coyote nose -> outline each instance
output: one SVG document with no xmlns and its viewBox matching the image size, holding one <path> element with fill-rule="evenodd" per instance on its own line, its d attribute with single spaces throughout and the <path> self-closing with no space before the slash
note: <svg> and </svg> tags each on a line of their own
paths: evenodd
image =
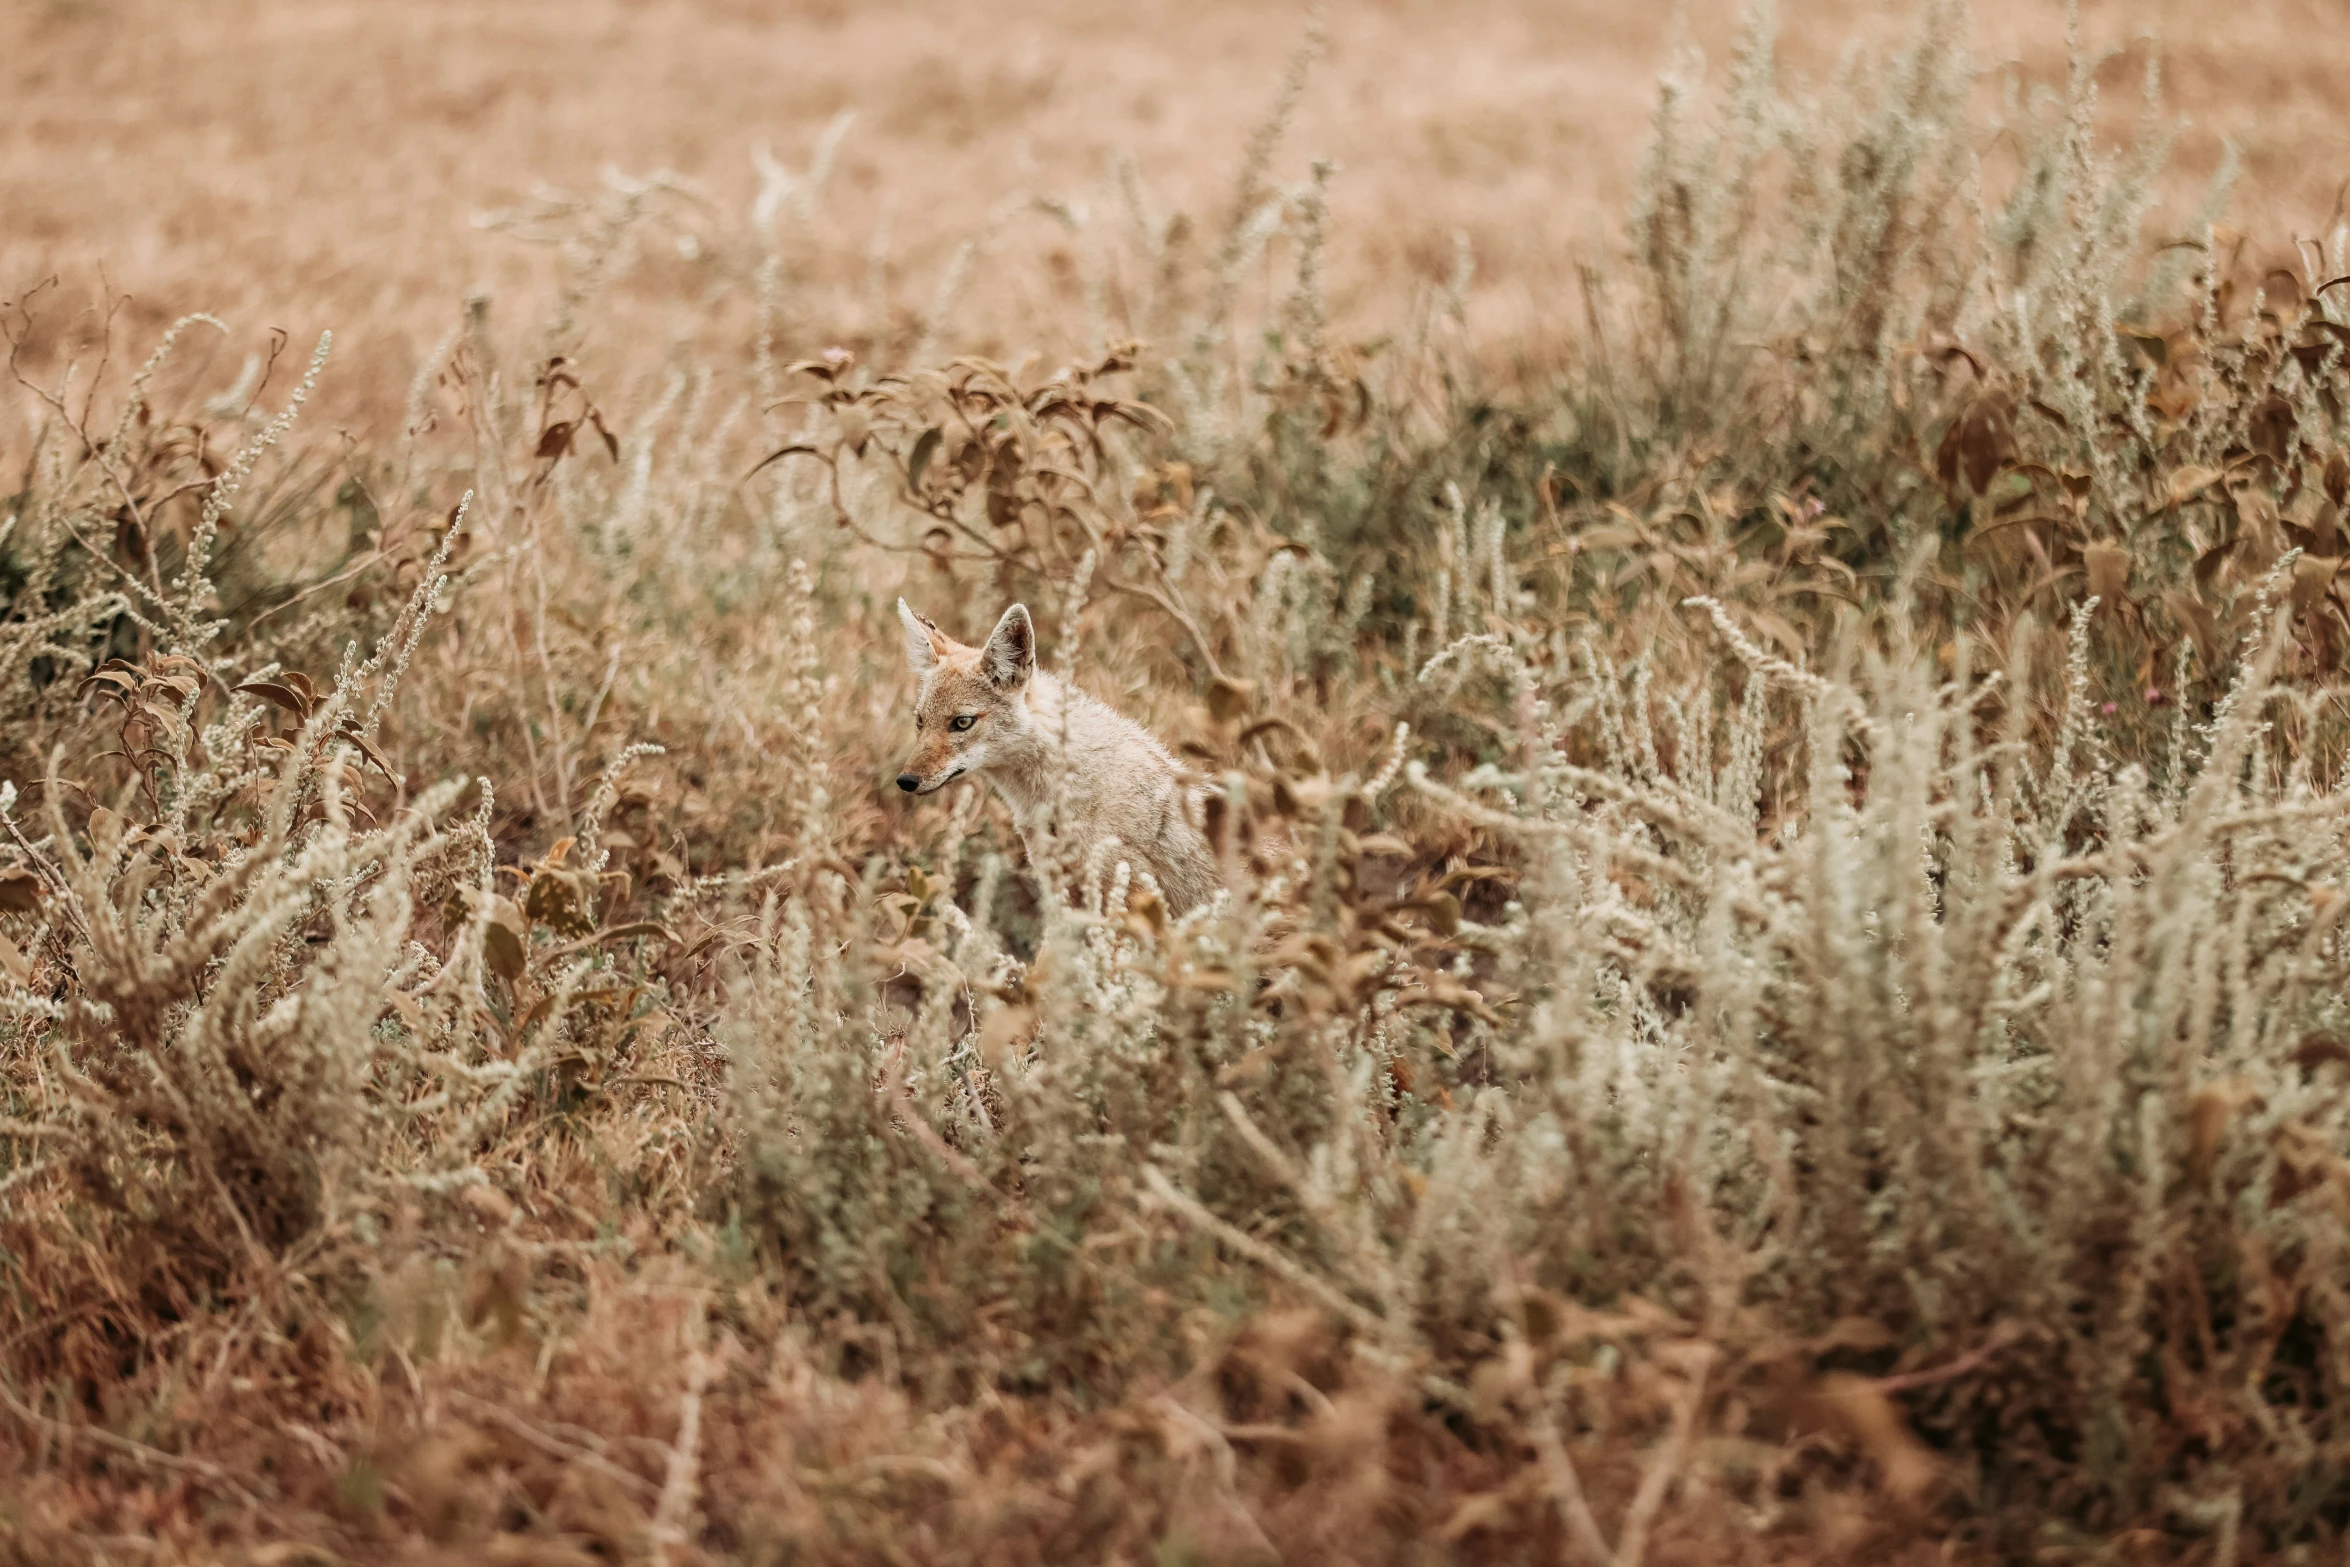
<svg viewBox="0 0 2350 1567">
<path fill-rule="evenodd" d="M 901 790 L 908 792 L 912 792 L 918 789 L 921 781 L 918 775 L 910 773 L 901 773 L 896 780 Z"/>
</svg>

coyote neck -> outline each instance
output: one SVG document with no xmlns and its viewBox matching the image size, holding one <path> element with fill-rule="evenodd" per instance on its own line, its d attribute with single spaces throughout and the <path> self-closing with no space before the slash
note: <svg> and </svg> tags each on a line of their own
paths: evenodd
<svg viewBox="0 0 2350 1567">
<path fill-rule="evenodd" d="M 1015 741 L 1004 742 L 986 773 L 1023 825 L 1031 814 L 1062 799 L 1069 776 L 1071 725 L 1087 716 L 1081 709 L 1099 706 L 1081 693 L 1073 693 L 1055 677 L 1038 669 L 1031 677 L 1023 699 L 1032 720 Z"/>
<path fill-rule="evenodd" d="M 1206 842 L 1194 820 L 1189 788 L 1172 754 L 1149 732 L 1105 704 L 1038 671 L 1024 694 L 1027 723 L 990 758 L 987 773 L 1014 813 L 1032 864 L 1038 862 L 1033 827 L 1048 818 L 1070 864 L 1082 866 L 1113 841 L 1121 858 L 1155 878 L 1171 912 L 1178 914 L 1212 895 L 1217 873 Z"/>
</svg>

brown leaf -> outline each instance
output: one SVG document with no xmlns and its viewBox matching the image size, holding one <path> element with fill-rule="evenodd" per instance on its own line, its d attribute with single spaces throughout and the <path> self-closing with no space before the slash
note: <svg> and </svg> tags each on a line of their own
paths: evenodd
<svg viewBox="0 0 2350 1567">
<path fill-rule="evenodd" d="M 502 1227 L 514 1217 L 517 1210 L 512 1200 L 496 1187 L 485 1182 L 474 1182 L 459 1188 L 459 1195 L 464 1204 L 487 1226 Z"/>
<path fill-rule="evenodd" d="M 920 495 L 925 471 L 940 446 L 943 436 L 940 428 L 933 426 L 924 430 L 916 440 L 907 462 L 908 488 L 913 494 Z"/>
<path fill-rule="evenodd" d="M 1211 682 L 1207 695 L 1207 703 L 1210 711 L 1217 721 L 1226 723 L 1237 722 L 1249 712 L 1254 704 L 1256 689 L 1254 682 L 1220 677 Z"/>
<path fill-rule="evenodd" d="M 1975 398 L 1949 426 L 1937 455 L 1937 470 L 1944 483 L 1954 487 L 1961 474 L 1977 495 L 1986 492 L 2001 469 L 2015 457 L 2012 399 L 2003 393 L 1986 393 Z"/>
<path fill-rule="evenodd" d="M 397 776 L 374 743 L 362 732 L 356 719 L 346 718 L 337 731 L 338 737 L 356 746 L 370 763 L 374 765 L 387 778 L 397 782 Z"/>
<path fill-rule="evenodd" d="M 2305 614 L 2323 598 L 2333 581 L 2340 562 L 2339 558 L 2304 554 L 2295 561 L 2291 594 L 2292 609 L 2296 616 Z"/>
<path fill-rule="evenodd" d="M 238 692 L 257 696 L 306 720 L 313 709 L 314 699 L 285 681 L 248 680 L 233 688 Z"/>
<path fill-rule="evenodd" d="M 2260 1097 L 2247 1078 L 2231 1077 L 2207 1084 L 2192 1097 L 2187 1115 L 2187 1169 L 2192 1180 L 2199 1184 L 2206 1181 L 2214 1168 L 2229 1120 L 2242 1109 L 2257 1102 Z"/>
<path fill-rule="evenodd" d="M 2275 1208 L 2317 1188 L 2331 1186 L 2338 1206 L 2345 1186 L 2350 1184 L 2350 1167 L 2333 1151 L 2328 1137 L 2300 1120 L 2283 1122 L 2273 1133 L 2272 1145 L 2275 1158 L 2269 1198 L 2270 1207 Z"/>
<path fill-rule="evenodd" d="M 588 411 L 587 417 L 601 438 L 611 460 L 618 462 L 620 455 L 620 448 L 616 435 L 610 430 L 599 411 L 592 408 Z"/>
<path fill-rule="evenodd" d="M 127 824 L 121 815 L 106 806 L 97 806 L 92 809 L 88 821 L 88 834 L 93 845 L 101 855 L 111 853 L 122 840 Z"/>
<path fill-rule="evenodd" d="M 2350 1065 L 2350 1045 L 2334 1035 L 2314 1032 L 2304 1036 L 2294 1050 L 2292 1060 L 2305 1076 L 2312 1076 L 2323 1066 L 2329 1064 Z"/>
<path fill-rule="evenodd" d="M 2201 466 L 2186 466 L 2173 471 L 2166 482 L 2166 491 L 2170 505 L 2178 506 L 2192 499 L 2221 479 L 2222 473 L 2218 469 Z"/>
<path fill-rule="evenodd" d="M 2195 643 L 2197 653 L 2207 668 L 2215 665 L 2219 656 L 2219 634 L 2216 620 L 2210 608 L 2192 594 L 2178 590 L 2166 590 L 2160 599 L 2164 607 Z"/>
<path fill-rule="evenodd" d="M 1876 1466 L 1886 1491 L 1905 1505 L 1922 1501 L 1940 1477 L 1940 1465 L 1932 1453 L 1912 1434 L 1895 1402 L 1868 1378 L 1841 1372 L 1819 1376 L 1803 1404 L 1812 1420 L 1844 1432 Z"/>
<path fill-rule="evenodd" d="M 652 921 L 640 921 L 604 929 L 596 933 L 595 940 L 600 943 L 622 940 L 645 938 L 657 939 L 666 944 L 675 945 L 677 937 L 666 925 Z"/>
<path fill-rule="evenodd" d="M 2297 419 L 2291 404 L 2281 395 L 2272 393 L 2252 410 L 2248 427 L 2248 438 L 2252 448 L 2281 463 L 2287 459 L 2297 427 Z"/>
<path fill-rule="evenodd" d="M 511 982 L 519 979 L 527 966 L 527 930 L 522 913 L 512 901 L 503 897 L 492 896 L 484 932 L 485 958 L 492 971 Z"/>
<path fill-rule="evenodd" d="M 1034 1008 L 1023 1005 L 1001 1007 L 990 1015 L 980 1031 L 979 1052 L 982 1060 L 991 1065 L 1000 1063 L 1006 1055 L 1027 1041 L 1036 1030 L 1037 1014 Z"/>
<path fill-rule="evenodd" d="M 2089 593 L 2111 607 L 2123 602 L 2132 564 L 2128 548 L 2120 543 L 2100 540 L 2086 546 L 2083 555 Z"/>
<path fill-rule="evenodd" d="M 2169 346 L 2166 338 L 2150 328 L 2123 326 L 2119 329 L 2124 341 L 2137 348 L 2154 368 L 2160 369 L 2167 363 Z"/>
<path fill-rule="evenodd" d="M 525 914 L 533 923 L 544 925 L 564 936 L 575 937 L 592 933 L 595 928 L 592 912 L 594 897 L 591 889 L 583 888 L 574 873 L 543 867 L 532 878 L 523 905 Z"/>
<path fill-rule="evenodd" d="M 86 693 L 94 686 L 99 687 L 102 694 L 125 699 L 138 689 L 138 679 L 121 660 L 109 660 L 107 666 L 102 666 L 81 682 L 76 691 L 77 698 Z"/>
<path fill-rule="evenodd" d="M 0 912 L 20 913 L 34 911 L 44 890 L 41 880 L 33 871 L 21 867 L 0 868 Z"/>
<path fill-rule="evenodd" d="M 849 368 L 854 359 L 844 351 L 835 349 L 832 354 L 839 356 L 821 359 L 797 361 L 785 368 L 784 375 L 789 376 L 803 374 L 811 375 L 830 383 Z"/>
</svg>

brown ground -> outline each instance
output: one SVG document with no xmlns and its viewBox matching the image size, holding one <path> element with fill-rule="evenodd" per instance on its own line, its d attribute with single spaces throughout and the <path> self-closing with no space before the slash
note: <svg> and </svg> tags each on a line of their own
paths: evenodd
<svg viewBox="0 0 2350 1567">
<path fill-rule="evenodd" d="M 1254 0 L 1032 0 L 1020 5 L 722 0 L 0 0 L 0 298 L 61 272 L 68 298 L 95 297 L 99 275 L 134 298 L 134 339 L 183 309 L 212 308 L 248 339 L 281 325 L 304 347 L 322 326 L 342 337 L 323 405 L 337 421 L 379 419 L 469 288 L 491 288 L 503 320 L 534 319 L 550 256 L 471 221 L 546 184 L 584 190 L 605 170 L 675 170 L 708 194 L 712 209 L 676 208 L 676 224 L 739 234 L 761 142 L 796 165 L 844 108 L 858 114 L 812 232 L 797 236 L 796 335 L 822 342 L 920 318 L 955 248 L 1027 192 L 1066 194 L 1117 220 L 1102 173 L 1115 154 L 1132 153 L 1154 203 L 1213 217 L 1304 22 L 1301 7 Z M 1665 0 L 1358 0 L 1331 8 L 1331 45 L 1277 172 L 1294 180 L 1316 153 L 1339 161 L 1334 285 L 1360 312 L 1450 268 L 1455 229 L 1474 245 L 1486 335 L 1538 340 L 1561 317 L 1569 259 L 1619 211 L 1647 118 L 1671 9 Z M 2274 245 L 2321 228 L 2350 169 L 2350 35 L 2333 0 L 2098 0 L 2087 7 L 2086 34 L 2100 45 L 2159 35 L 2176 104 L 2193 122 L 2177 161 L 2189 176 L 2209 170 L 2228 136 L 2246 158 L 2237 222 Z M 1031 208 L 1003 222 L 956 318 L 960 343 L 1011 351 L 1070 322 L 1073 289 L 1048 256 L 1067 233 Z M 1985 0 L 1977 26 L 1983 54 L 2047 74 L 2062 56 L 2057 0 Z M 1853 31 L 1890 32 L 1906 9 L 1850 0 L 1788 0 L 1784 28 L 1796 63 L 1821 70 Z M 1729 0 L 1693 0 L 1689 33 L 1718 64 L 1732 38 Z M 693 301 L 695 261 L 662 257 L 666 298 Z M 638 323 L 664 336 L 692 329 L 692 306 Z M 2135 90 L 2126 60 L 2106 72 L 2117 100 Z"/>
</svg>

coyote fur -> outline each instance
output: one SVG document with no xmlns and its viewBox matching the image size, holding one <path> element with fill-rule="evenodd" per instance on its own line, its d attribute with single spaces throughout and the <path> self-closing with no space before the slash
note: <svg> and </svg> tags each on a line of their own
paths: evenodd
<svg viewBox="0 0 2350 1567">
<path fill-rule="evenodd" d="M 963 775 L 985 776 L 1011 808 L 1037 874 L 1036 828 L 1050 818 L 1056 839 L 1084 867 L 1122 859 L 1154 879 L 1169 911 L 1177 915 L 1211 897 L 1219 882 L 1214 856 L 1200 826 L 1200 791 L 1157 738 L 1107 705 L 1037 667 L 1035 630 L 1024 604 L 1007 609 L 982 647 L 972 648 L 954 640 L 899 600 L 908 666 L 921 681 L 914 711 L 917 744 L 896 782 L 908 793 L 930 794 Z"/>
</svg>

